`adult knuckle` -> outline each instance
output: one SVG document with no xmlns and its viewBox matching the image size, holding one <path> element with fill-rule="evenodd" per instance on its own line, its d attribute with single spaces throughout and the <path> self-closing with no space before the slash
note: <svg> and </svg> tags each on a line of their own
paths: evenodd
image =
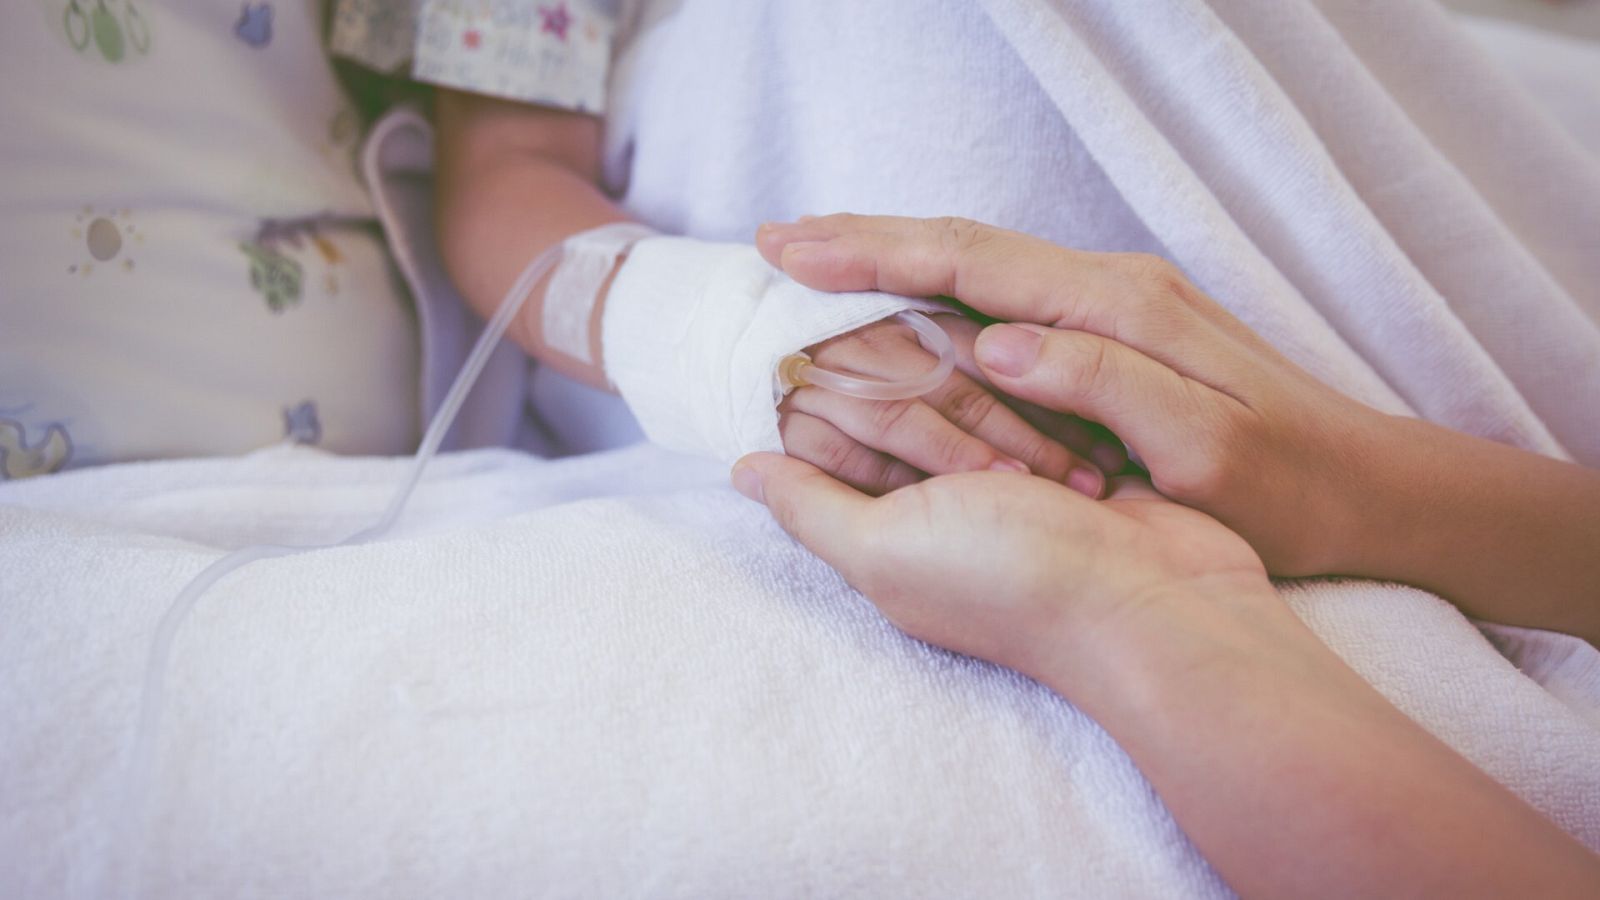
<svg viewBox="0 0 1600 900">
<path fill-rule="evenodd" d="M 1070 336 L 1059 343 L 1059 374 L 1064 386 L 1072 396 L 1088 400 L 1096 396 L 1104 382 L 1110 362 L 1107 346 L 1104 342 L 1084 336 Z"/>
<path fill-rule="evenodd" d="M 966 252 L 985 242 L 990 235 L 989 229 L 981 223 L 963 217 L 947 216 L 933 220 L 932 226 L 946 249 L 958 254 Z"/>
<path fill-rule="evenodd" d="M 1205 505 L 1213 503 L 1235 489 L 1234 483 L 1241 464 L 1247 457 L 1245 439 L 1237 422 L 1226 416 L 1219 416 L 1200 426 L 1186 452 L 1159 471 L 1152 471 L 1152 483 L 1163 493 L 1180 500 Z"/>
<path fill-rule="evenodd" d="M 1126 254 L 1120 258 L 1121 275 L 1129 286 L 1121 301 L 1121 307 L 1115 317 L 1114 336 L 1140 344 L 1177 340 L 1197 303 L 1198 293 L 1178 267 L 1164 258 L 1148 254 Z"/>
<path fill-rule="evenodd" d="M 1135 253 L 1126 255 L 1124 262 L 1126 270 L 1138 289 L 1138 293 L 1145 302 L 1160 305 L 1169 305 L 1175 303 L 1187 304 L 1191 302 L 1195 290 L 1181 269 L 1168 259 L 1154 254 Z"/>
</svg>

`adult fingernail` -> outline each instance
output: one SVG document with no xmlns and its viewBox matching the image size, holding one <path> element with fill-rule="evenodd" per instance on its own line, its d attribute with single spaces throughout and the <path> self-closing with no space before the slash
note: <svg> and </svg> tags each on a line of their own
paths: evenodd
<svg viewBox="0 0 1600 900">
<path fill-rule="evenodd" d="M 1098 499 L 1104 487 L 1104 477 L 1099 471 L 1083 467 L 1073 468 L 1067 477 L 1066 483 L 1069 488 L 1093 499 Z"/>
<path fill-rule="evenodd" d="M 1019 376 L 1031 369 L 1039 353 L 1042 342 L 1041 336 L 1035 332 L 1007 324 L 999 324 L 986 328 L 978 337 L 974 352 L 978 363 L 989 371 L 1006 376 Z"/>
<path fill-rule="evenodd" d="M 734 488 L 745 497 L 756 502 L 764 504 L 764 492 L 760 473 L 751 466 L 738 463 L 732 471 L 731 480 Z"/>
<path fill-rule="evenodd" d="M 807 257 L 826 244 L 826 241 L 801 241 L 785 244 L 782 253 L 782 257 L 785 262 L 795 259 Z"/>
<path fill-rule="evenodd" d="M 1030 474 L 1031 471 L 1028 466 L 1020 461 L 1012 459 L 1002 458 L 992 463 L 988 468 L 990 471 L 1015 473 L 1020 474 Z"/>
</svg>

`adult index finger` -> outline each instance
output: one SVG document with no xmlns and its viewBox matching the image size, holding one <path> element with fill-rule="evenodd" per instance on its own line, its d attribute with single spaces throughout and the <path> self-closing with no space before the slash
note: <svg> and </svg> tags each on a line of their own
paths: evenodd
<svg viewBox="0 0 1600 900">
<path fill-rule="evenodd" d="M 1089 333 L 1026 325 L 1003 324 L 989 327 L 980 335 L 975 350 L 977 360 L 992 384 L 1015 398 L 1049 409 L 1078 415 L 1109 427 L 1140 455 L 1158 484 L 1178 486 L 1185 495 L 1183 487 L 1207 480 L 1206 468 L 1218 453 L 1206 451 L 1227 438 L 1218 430 L 1241 401 L 1189 378 L 1129 346 Z"/>
<path fill-rule="evenodd" d="M 1077 269 L 1079 277 L 1093 277 L 1092 255 L 1066 249 L 1031 236 L 959 218 L 924 219 L 838 214 L 791 224 L 768 224 L 758 230 L 757 245 L 765 257 L 804 285 L 826 291 L 876 290 L 912 296 L 952 296 L 989 316 L 1050 324 L 1062 283 Z"/>
<path fill-rule="evenodd" d="M 1035 237 L 959 218 L 921 219 L 840 214 L 791 223 L 762 226 L 756 239 L 763 254 L 803 285 L 830 292 L 872 290 L 916 296 L 948 295 L 993 318 L 1088 331 L 1128 344 L 1186 373 L 1205 379 L 1231 352 L 1205 313 L 1210 303 L 1172 264 L 1151 255 L 1083 253 Z"/>
</svg>

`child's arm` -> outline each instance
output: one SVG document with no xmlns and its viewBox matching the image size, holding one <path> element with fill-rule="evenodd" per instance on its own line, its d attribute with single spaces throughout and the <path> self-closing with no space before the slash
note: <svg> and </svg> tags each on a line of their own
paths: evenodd
<svg viewBox="0 0 1600 900">
<path fill-rule="evenodd" d="M 438 163 L 438 232 L 444 260 L 460 292 L 479 315 L 489 317 L 530 259 L 572 235 L 628 217 L 599 189 L 601 123 L 591 116 L 459 92 L 441 91 L 437 99 Z M 1068 446 L 1086 457 L 1094 446 L 1094 434 L 1068 424 L 1048 438 L 969 375 L 958 372 L 940 389 L 920 400 L 866 402 L 807 387 L 795 393 L 785 408 L 781 429 L 786 450 L 875 493 L 924 476 L 1017 465 L 1090 494 L 1099 493 L 1105 479 Z M 904 373 L 932 366 L 932 360 L 900 326 L 886 321 L 811 348 L 820 363 L 872 374 Z M 602 367 L 601 328 L 607 281 L 591 316 L 591 365 L 548 346 L 542 333 L 542 283 L 511 327 L 510 336 L 535 358 L 566 375 L 601 389 L 609 386 Z M 959 317 L 941 317 L 963 351 L 966 372 L 972 373 L 970 347 L 978 329 Z M 1096 459 L 1112 454 L 1111 467 L 1121 467 L 1120 445 L 1102 444 Z"/>
<path fill-rule="evenodd" d="M 477 314 L 489 318 L 526 265 L 538 254 L 577 233 L 629 218 L 598 189 L 601 123 L 593 116 L 468 93 L 440 90 L 434 111 L 438 135 L 437 229 L 443 258 L 458 289 Z M 604 290 L 591 320 L 591 365 L 546 346 L 540 331 L 544 283 L 540 284 L 509 331 L 511 336 L 526 352 L 563 374 L 596 387 L 605 388 L 607 383 L 600 365 L 599 326 Z"/>
</svg>

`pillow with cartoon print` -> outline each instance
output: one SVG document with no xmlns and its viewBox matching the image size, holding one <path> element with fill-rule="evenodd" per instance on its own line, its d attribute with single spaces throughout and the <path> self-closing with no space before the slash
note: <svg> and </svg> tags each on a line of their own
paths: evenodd
<svg viewBox="0 0 1600 900">
<path fill-rule="evenodd" d="M 322 0 L 10 0 L 0 8 L 0 388 L 0 478 L 16 478 L 80 465 L 163 457 L 239 453 L 289 439 L 341 452 L 394 454 L 409 451 L 417 431 L 415 318 L 392 273 L 355 165 L 359 120 L 336 82 L 322 44 Z"/>
</svg>

